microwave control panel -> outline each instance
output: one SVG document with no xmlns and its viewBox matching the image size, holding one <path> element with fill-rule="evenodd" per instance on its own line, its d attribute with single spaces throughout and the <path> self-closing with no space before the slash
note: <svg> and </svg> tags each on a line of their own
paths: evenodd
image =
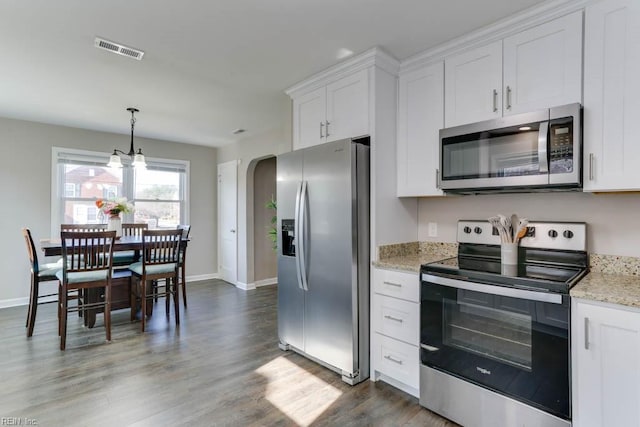
<svg viewBox="0 0 640 427">
<path fill-rule="evenodd" d="M 563 119 L 551 120 L 549 131 L 549 141 L 550 173 L 554 174 L 569 173 L 573 172 L 574 163 L 573 136 L 573 123 L 569 120 Z"/>
</svg>

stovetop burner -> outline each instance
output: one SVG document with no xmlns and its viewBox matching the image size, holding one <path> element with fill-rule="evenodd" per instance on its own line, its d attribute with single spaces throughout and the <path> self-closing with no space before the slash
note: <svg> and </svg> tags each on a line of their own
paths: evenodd
<svg viewBox="0 0 640 427">
<path fill-rule="evenodd" d="M 531 223 L 528 237 L 523 238 L 519 250 L 518 265 L 505 265 L 500 263 L 500 252 L 499 237 L 494 235 L 491 224 L 480 221 L 458 221 L 458 237 L 459 245 L 458 256 L 428 264 L 422 265 L 422 272 L 462 280 L 527 289 L 543 290 L 567 294 L 570 288 L 578 282 L 588 271 L 588 256 L 586 252 L 586 225 L 582 223 Z M 568 229 L 572 233 L 563 233 Z"/>
<path fill-rule="evenodd" d="M 454 257 L 433 263 L 424 265 L 422 271 L 426 273 L 433 273 L 458 279 L 490 284 L 496 284 L 506 286 L 511 286 L 526 289 L 547 290 L 553 292 L 565 293 L 587 273 L 586 267 L 557 266 L 522 262 L 516 265 L 502 265 L 499 260 L 461 257 Z"/>
</svg>

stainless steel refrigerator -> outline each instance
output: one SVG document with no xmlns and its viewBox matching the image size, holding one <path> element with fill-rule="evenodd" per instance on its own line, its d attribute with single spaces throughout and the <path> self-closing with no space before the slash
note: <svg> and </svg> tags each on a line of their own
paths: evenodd
<svg viewBox="0 0 640 427">
<path fill-rule="evenodd" d="M 280 348 L 295 351 L 341 374 L 346 383 L 355 384 L 369 377 L 369 148 L 367 138 L 360 140 L 341 140 L 287 153 L 277 157 L 278 303 L 278 328 Z"/>
</svg>

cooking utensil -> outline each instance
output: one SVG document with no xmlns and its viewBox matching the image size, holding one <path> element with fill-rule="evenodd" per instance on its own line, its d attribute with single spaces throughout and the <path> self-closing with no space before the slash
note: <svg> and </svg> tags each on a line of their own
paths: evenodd
<svg viewBox="0 0 640 427">
<path fill-rule="evenodd" d="M 517 234 L 516 236 L 517 240 L 515 241 L 519 242 L 519 240 L 525 236 L 527 232 L 527 227 L 529 222 L 527 218 L 522 218 L 518 220 Z"/>
<path fill-rule="evenodd" d="M 501 242 L 505 243 L 508 242 L 507 232 L 502 224 L 501 220 L 499 216 L 496 216 L 488 218 L 488 222 L 495 228 L 496 228 L 500 236 L 501 240 Z"/>
<path fill-rule="evenodd" d="M 506 240 L 505 243 L 512 243 L 513 241 L 513 236 L 511 230 L 511 219 L 501 214 L 498 215 L 498 216 L 500 220 L 500 224 L 501 224 L 504 230 L 506 236 Z"/>
<path fill-rule="evenodd" d="M 512 231 L 511 229 L 512 238 L 512 242 L 516 243 L 516 237 L 518 233 L 518 227 L 519 221 L 518 217 L 515 213 L 511 215 L 511 223 Z"/>
</svg>

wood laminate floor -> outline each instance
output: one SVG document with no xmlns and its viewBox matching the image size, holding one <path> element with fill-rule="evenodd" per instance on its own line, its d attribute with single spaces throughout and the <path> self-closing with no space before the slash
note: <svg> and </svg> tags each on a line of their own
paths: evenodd
<svg viewBox="0 0 640 427">
<path fill-rule="evenodd" d="M 342 382 L 339 375 L 294 353 L 280 351 L 277 345 L 277 287 L 271 286 L 245 292 L 218 279 L 188 284 L 189 307 L 185 310 L 181 307 L 181 324 L 177 329 L 172 314 L 169 320 L 165 317 L 163 300 L 157 307 L 144 335 L 139 332 L 139 322 L 130 323 L 128 310 L 115 311 L 112 316 L 112 341 L 106 344 L 101 314 L 94 329 L 84 329 L 80 318 L 70 314 L 66 351 L 59 350 L 55 304 L 40 306 L 33 337 L 28 340 L 25 327 L 26 306 L 0 309 L 0 424 L 52 426 L 267 426 L 276 425 L 349 426 L 382 425 L 449 426 L 453 424 L 421 407 L 416 399 L 384 383 L 367 381 L 352 387 Z"/>
</svg>

